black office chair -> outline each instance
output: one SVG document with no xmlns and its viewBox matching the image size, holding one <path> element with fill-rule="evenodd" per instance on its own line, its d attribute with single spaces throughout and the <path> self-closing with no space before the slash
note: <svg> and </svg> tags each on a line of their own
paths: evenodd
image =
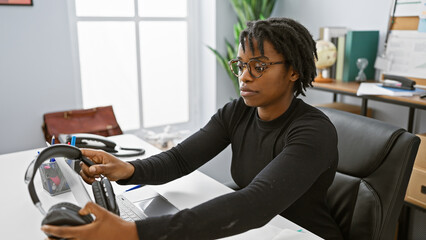
<svg viewBox="0 0 426 240">
<path fill-rule="evenodd" d="M 337 129 L 338 137 L 339 162 L 336 175 L 327 195 L 327 199 L 331 213 L 340 228 L 345 239 L 352 240 L 385 239 L 394 239 L 399 215 L 402 208 L 405 194 L 414 161 L 420 141 L 418 137 L 402 129 L 377 120 L 329 108 L 320 108 L 330 119 Z"/>
</svg>

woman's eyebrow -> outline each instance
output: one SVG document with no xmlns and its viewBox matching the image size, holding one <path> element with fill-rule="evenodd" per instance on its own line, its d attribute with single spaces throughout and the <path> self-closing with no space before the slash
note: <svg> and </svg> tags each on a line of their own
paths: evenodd
<svg viewBox="0 0 426 240">
<path fill-rule="evenodd" d="M 256 57 L 250 58 L 250 60 L 255 59 L 255 60 L 259 60 L 264 59 L 265 60 L 269 60 L 269 58 L 265 56 L 260 56 Z M 237 58 L 238 60 L 242 60 L 242 58 L 238 56 Z"/>
<path fill-rule="evenodd" d="M 265 60 L 269 60 L 269 58 L 265 56 L 260 56 L 258 57 L 249 58 L 251 59 L 249 60 L 254 59 L 259 60 L 264 59 Z"/>
</svg>

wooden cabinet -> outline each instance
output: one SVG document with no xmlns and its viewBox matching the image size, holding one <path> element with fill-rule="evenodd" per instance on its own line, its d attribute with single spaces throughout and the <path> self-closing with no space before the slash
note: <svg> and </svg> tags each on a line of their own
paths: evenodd
<svg viewBox="0 0 426 240">
<path fill-rule="evenodd" d="M 405 198 L 405 201 L 420 207 L 426 209 L 426 133 L 421 135 L 417 135 L 421 138 L 421 141 L 416 158 L 413 169 L 412 173 L 407 190 Z"/>
</svg>

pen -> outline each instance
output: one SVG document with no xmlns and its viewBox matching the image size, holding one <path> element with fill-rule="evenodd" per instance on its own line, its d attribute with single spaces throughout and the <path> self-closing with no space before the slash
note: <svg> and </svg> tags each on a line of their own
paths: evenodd
<svg viewBox="0 0 426 240">
<path fill-rule="evenodd" d="M 55 142 L 55 136 L 52 136 L 51 144 L 49 144 L 46 140 L 46 144 L 49 148 L 52 144 L 53 146 Z M 50 161 L 51 162 L 55 162 L 55 158 L 51 158 Z"/>
<path fill-rule="evenodd" d="M 71 142 L 71 146 L 75 146 L 76 140 L 76 136 L 72 136 Z"/>
<path fill-rule="evenodd" d="M 126 190 L 124 191 L 127 192 L 143 187 L 141 186 L 143 186 L 145 185 L 137 185 L 133 187 Z"/>
</svg>

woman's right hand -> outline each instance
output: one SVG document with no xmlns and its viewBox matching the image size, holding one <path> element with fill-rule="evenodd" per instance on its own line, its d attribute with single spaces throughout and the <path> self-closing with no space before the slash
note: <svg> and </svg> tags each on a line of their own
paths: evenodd
<svg viewBox="0 0 426 240">
<path fill-rule="evenodd" d="M 81 169 L 80 174 L 85 182 L 90 184 L 94 182 L 96 178 L 100 176 L 101 174 L 109 179 L 109 180 L 114 181 L 130 178 L 134 172 L 134 167 L 130 163 L 123 161 L 108 153 L 102 150 L 81 149 L 82 154 L 88 158 L 96 164 L 90 167 L 82 162 L 80 163 Z"/>
</svg>

